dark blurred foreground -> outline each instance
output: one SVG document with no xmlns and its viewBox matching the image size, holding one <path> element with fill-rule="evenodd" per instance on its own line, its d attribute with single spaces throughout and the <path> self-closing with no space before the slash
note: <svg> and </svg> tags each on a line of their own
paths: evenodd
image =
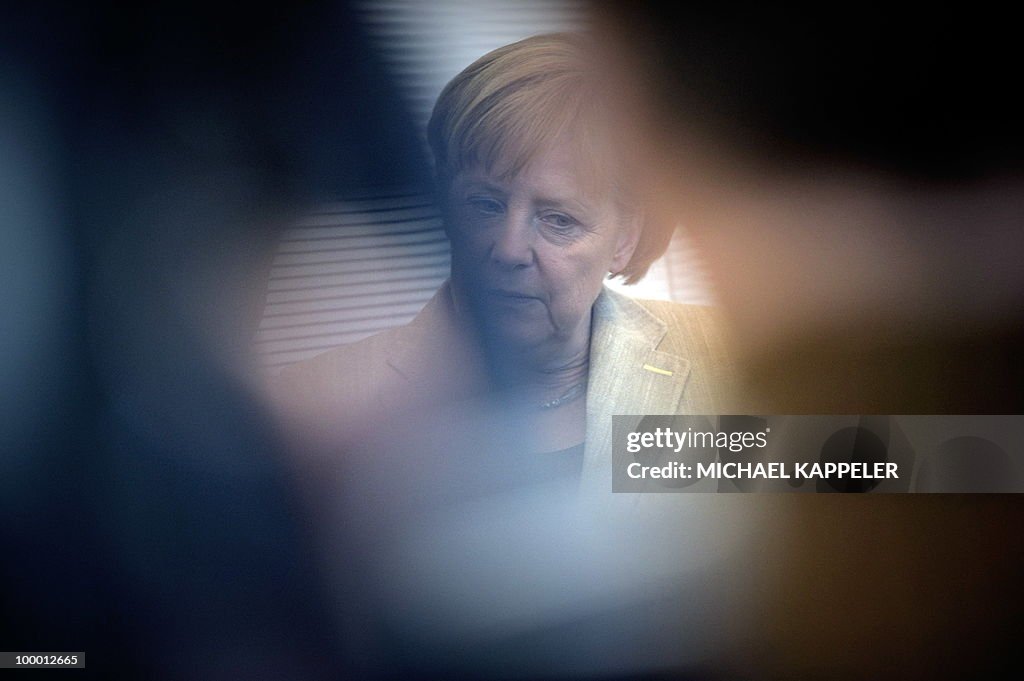
<svg viewBox="0 0 1024 681">
<path fill-rule="evenodd" d="M 1019 496 L 824 496 L 732 497 L 722 503 L 763 523 L 727 570 L 707 579 L 716 594 L 751 594 L 711 609 L 738 617 L 715 657 L 683 655 L 694 618 L 676 592 L 645 619 L 630 609 L 625 619 L 646 624 L 623 632 L 613 610 L 594 620 L 526 632 L 482 651 L 460 646 L 409 650 L 404 635 L 363 629 L 361 616 L 375 604 L 346 584 L 345 562 L 324 571 L 315 547 L 325 529 L 309 521 L 245 359 L 263 298 L 261 283 L 279 225 L 294 209 L 359 188 L 413 183 L 424 176 L 414 136 L 345 5 L 266 9 L 215 3 L 136 6 L 42 4 L 5 12 L 0 25 L 0 116 L 4 330 L 0 374 L 0 567 L 4 582 L 0 648 L 21 651 L 85 650 L 92 675 L 105 678 L 338 678 L 451 674 L 501 676 L 530 667 L 522 657 L 594 656 L 603 677 L 960 677 L 990 674 L 1016 660 L 1024 558 Z M 741 31 L 721 17 L 658 15 L 623 7 L 604 28 L 637 50 L 632 77 L 656 98 L 639 102 L 669 141 L 647 165 L 661 210 L 689 210 L 729 314 L 766 345 L 751 349 L 750 382 L 782 409 L 829 412 L 1021 411 L 1019 282 L 1004 260 L 1020 252 L 1020 111 L 1002 106 L 1018 74 L 1003 22 L 934 14 L 921 24 L 869 17 L 851 23 L 752 17 Z M 801 192 L 776 215 L 774 178 L 854 167 L 870 188 L 910 186 L 947 203 L 897 202 L 905 208 L 878 239 L 909 259 L 877 262 L 857 238 L 837 248 L 826 217 L 855 218 L 832 204 L 806 219 L 812 229 L 773 233 L 760 219 L 786 223 L 818 194 Z M 822 314 L 820 291 L 845 293 L 839 315 Z M 834 280 L 828 274 L 852 252 L 866 259 Z M 887 313 L 879 323 L 852 314 L 880 302 Z M 750 189 L 757 220 L 738 210 L 740 189 Z M 878 297 L 869 275 L 886 274 L 888 297 Z M 870 38 L 875 25 L 885 26 L 880 53 Z M 722 159 L 736 156 L 745 170 L 722 169 Z M 760 270 L 750 253 L 779 258 Z M 437 650 L 455 650 L 466 663 L 446 659 Z M 805 326 L 824 317 L 849 325 Z"/>
<path fill-rule="evenodd" d="M 792 12 L 737 3 L 704 10 L 663 3 L 603 3 L 598 23 L 620 72 L 619 90 L 647 186 L 649 207 L 681 221 L 697 243 L 724 311 L 733 322 L 752 412 L 783 414 L 1020 414 L 1024 405 L 1024 281 L 1017 260 L 1024 247 L 1024 139 L 1021 100 L 1016 94 L 1021 62 L 1012 15 L 989 6 L 900 9 L 861 6 Z M 774 557 L 752 571 L 761 591 L 749 604 L 751 639 L 736 646 L 739 674 L 785 678 L 949 678 L 991 675 L 1018 662 L 1024 550 L 1018 531 L 1024 510 L 1021 497 L 956 495 L 856 496 L 764 499 Z"/>
<path fill-rule="evenodd" d="M 0 647 L 10 651 L 86 651 L 87 668 L 97 678 L 336 678 L 346 669 L 344 645 L 336 636 L 275 434 L 249 379 L 249 344 L 261 311 L 266 271 L 280 225 L 298 208 L 351 189 L 415 181 L 420 171 L 414 138 L 344 3 L 306 3 L 299 9 L 226 3 L 43 3 L 4 8 L 0 22 L 0 157 L 4 310 L 0 412 L 0 572 L 4 579 Z"/>
</svg>

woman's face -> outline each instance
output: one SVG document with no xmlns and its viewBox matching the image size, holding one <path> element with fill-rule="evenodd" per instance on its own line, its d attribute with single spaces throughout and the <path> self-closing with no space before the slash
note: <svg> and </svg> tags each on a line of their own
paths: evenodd
<svg viewBox="0 0 1024 681">
<path fill-rule="evenodd" d="M 478 321 L 490 339 L 522 349 L 588 339 L 591 308 L 600 292 L 605 274 L 619 271 L 629 262 L 640 232 L 636 220 L 623 221 L 608 192 L 600 195 L 585 191 L 569 144 L 553 145 L 512 178 L 500 179 L 480 169 L 459 173 L 449 186 L 446 227 L 452 246 L 452 280 L 458 294 L 470 300 Z"/>
</svg>

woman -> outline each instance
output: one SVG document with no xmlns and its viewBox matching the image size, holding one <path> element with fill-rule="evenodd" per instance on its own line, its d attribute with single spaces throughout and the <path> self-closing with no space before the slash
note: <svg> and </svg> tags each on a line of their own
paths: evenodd
<svg viewBox="0 0 1024 681">
<path fill-rule="evenodd" d="M 412 323 L 290 367 L 282 379 L 297 386 L 291 407 L 310 428 L 323 431 L 329 441 L 364 441 L 392 428 L 395 416 L 417 415 L 419 434 L 448 419 L 499 413 L 521 452 L 560 454 L 542 460 L 574 476 L 606 481 L 609 474 L 613 414 L 719 414 L 729 373 L 716 326 L 706 308 L 661 302 L 638 302 L 603 287 L 608 274 L 636 282 L 665 250 L 671 233 L 646 219 L 621 149 L 616 148 L 608 96 L 582 38 L 565 33 L 527 38 L 485 55 L 456 76 L 441 93 L 428 125 L 428 140 L 434 156 L 439 197 L 452 250 L 451 278 Z"/>
<path fill-rule="evenodd" d="M 680 627 L 679 613 L 699 613 L 701 628 L 716 614 L 712 585 L 686 581 L 726 564 L 735 533 L 748 525 L 723 505 L 726 495 L 612 495 L 612 414 L 716 414 L 729 372 L 715 324 L 706 308 L 633 300 L 603 287 L 609 273 L 636 282 L 666 247 L 670 233 L 646 220 L 614 140 L 599 78 L 580 39 L 567 35 L 536 36 L 491 52 L 460 73 L 441 93 L 427 129 L 452 256 L 451 277 L 411 323 L 290 367 L 281 375 L 289 396 L 282 401 L 299 446 L 295 476 L 313 503 L 315 529 L 360 654 L 378 647 L 373 658 L 420 668 L 457 663 L 486 677 L 494 660 L 526 677 L 561 668 L 602 676 L 625 665 L 663 669 L 708 650 L 690 629 L 680 642 L 645 658 L 634 638 Z M 373 631 L 389 632 L 382 641 L 369 641 Z M 664 610 L 652 614 L 649 603 L 663 603 Z M 533 643 L 523 632 L 544 632 Z M 592 641 L 605 641 L 597 655 Z"/>
</svg>

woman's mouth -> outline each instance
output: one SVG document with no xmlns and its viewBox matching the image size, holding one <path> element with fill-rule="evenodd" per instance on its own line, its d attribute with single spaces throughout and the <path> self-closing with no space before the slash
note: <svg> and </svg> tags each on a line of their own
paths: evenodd
<svg viewBox="0 0 1024 681">
<path fill-rule="evenodd" d="M 489 296 L 505 302 L 522 304 L 534 301 L 539 301 L 539 297 L 519 291 L 508 289 L 490 289 L 487 291 Z"/>
</svg>

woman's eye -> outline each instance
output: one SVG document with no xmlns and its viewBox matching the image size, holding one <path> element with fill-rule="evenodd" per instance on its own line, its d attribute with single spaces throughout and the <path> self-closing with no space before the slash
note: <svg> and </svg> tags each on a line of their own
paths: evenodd
<svg viewBox="0 0 1024 681">
<path fill-rule="evenodd" d="M 504 208 L 500 201 L 490 198 L 484 197 L 474 197 L 467 200 L 468 204 L 479 213 L 490 216 L 493 215 L 498 215 L 502 213 Z"/>
<path fill-rule="evenodd" d="M 548 224 L 559 229 L 566 229 L 575 225 L 578 222 L 570 216 L 559 213 L 550 213 L 542 216 L 541 220 Z"/>
</svg>

